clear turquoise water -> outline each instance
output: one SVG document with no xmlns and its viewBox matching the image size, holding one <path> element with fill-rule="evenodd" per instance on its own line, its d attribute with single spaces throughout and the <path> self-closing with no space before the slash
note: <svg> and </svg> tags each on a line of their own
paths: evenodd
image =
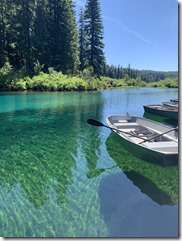
<svg viewBox="0 0 182 241">
<path fill-rule="evenodd" d="M 101 92 L 83 93 L 0 93 L 0 237 L 7 237 L 178 237 L 178 168 L 165 168 L 148 163 L 138 159 L 120 145 L 118 138 L 109 129 L 87 125 L 87 119 L 92 118 L 104 122 L 107 115 L 128 112 L 133 115 L 144 116 L 143 104 L 155 104 L 178 97 L 178 89 L 138 89 L 125 89 L 109 90 Z M 155 119 L 163 123 L 174 126 L 178 123 L 170 122 L 163 118 L 150 115 L 146 117 Z"/>
</svg>

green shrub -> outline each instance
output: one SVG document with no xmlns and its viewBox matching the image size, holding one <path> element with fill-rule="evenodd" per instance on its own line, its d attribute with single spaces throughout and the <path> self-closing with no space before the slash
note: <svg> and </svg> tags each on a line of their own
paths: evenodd
<svg viewBox="0 0 182 241">
<path fill-rule="evenodd" d="M 15 82 L 13 86 L 12 85 L 13 90 L 18 90 L 22 91 L 27 89 L 26 85 L 26 81 L 25 81 L 21 79 L 19 81 Z"/>
<path fill-rule="evenodd" d="M 169 88 L 178 88 L 178 79 L 165 78 L 164 80 L 161 80 L 157 82 L 151 82 L 146 86 L 150 87 L 154 87 Z"/>
<path fill-rule="evenodd" d="M 91 80 L 94 76 L 94 71 L 93 67 L 89 67 L 85 69 L 84 69 L 82 73 L 81 78 L 84 78 L 82 79 L 89 81 L 87 80 Z"/>
<path fill-rule="evenodd" d="M 35 76 L 31 77 L 27 76 L 25 78 L 25 71 L 23 67 L 20 71 L 14 71 L 8 61 L 0 70 L 0 90 L 18 90 L 22 91 L 24 90 L 47 91 L 75 91 L 100 90 L 112 87 L 136 86 L 141 87 L 146 87 L 144 86 L 153 87 L 157 87 L 178 88 L 178 79 L 167 78 L 163 80 L 156 82 L 152 82 L 148 84 L 139 78 L 135 79 L 131 78 L 127 75 L 122 79 L 114 79 L 107 77 L 102 77 L 99 79 L 95 77 L 92 68 L 88 68 L 83 71 L 79 76 L 73 76 L 63 75 L 62 72 L 56 72 L 51 66 L 48 70 L 48 74 L 41 71 L 42 67 L 38 61 L 36 65 L 36 70 L 39 74 Z"/>
</svg>

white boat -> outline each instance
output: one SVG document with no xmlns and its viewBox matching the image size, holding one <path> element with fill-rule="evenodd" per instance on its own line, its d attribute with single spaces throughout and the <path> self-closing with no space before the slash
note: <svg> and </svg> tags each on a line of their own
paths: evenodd
<svg viewBox="0 0 182 241">
<path fill-rule="evenodd" d="M 162 102 L 163 105 L 166 106 L 177 108 L 178 108 L 178 102 L 174 101 L 171 101 L 167 102 Z"/>
<path fill-rule="evenodd" d="M 168 126 L 148 119 L 135 116 L 132 116 L 128 114 L 122 114 L 120 115 L 111 115 L 107 116 L 106 121 L 109 127 L 120 137 L 121 143 L 124 146 L 131 152 L 135 155 L 141 159 L 163 166 L 174 166 L 178 164 L 178 128 L 172 128 Z"/>
<path fill-rule="evenodd" d="M 147 112 L 151 113 L 157 115 L 158 115 L 171 119 L 178 120 L 178 108 L 174 107 L 166 106 L 158 104 L 152 105 L 143 105 L 143 107 L 146 113 Z"/>
</svg>

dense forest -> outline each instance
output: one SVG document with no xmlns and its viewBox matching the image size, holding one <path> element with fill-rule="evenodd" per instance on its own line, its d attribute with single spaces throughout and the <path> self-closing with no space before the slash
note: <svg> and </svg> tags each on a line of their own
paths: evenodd
<svg viewBox="0 0 182 241">
<path fill-rule="evenodd" d="M 36 73 L 37 68 L 41 68 L 45 71 L 47 71 L 48 67 L 52 67 L 65 73 L 73 73 L 76 71 L 78 63 L 78 39 L 76 25 L 74 6 L 71 0 L 1 0 L 0 5 L 0 67 L 2 67 L 7 61 L 17 70 L 24 68 L 27 75 L 32 75 Z"/>
<path fill-rule="evenodd" d="M 170 78 L 175 79 L 173 78 L 178 78 L 178 72 L 176 71 L 160 71 L 146 70 L 142 70 L 132 69 L 129 63 L 128 66 L 128 67 L 123 68 L 123 67 L 119 65 L 118 66 L 110 65 L 112 66 L 106 65 L 105 64 L 105 68 L 103 72 L 103 75 L 111 78 L 118 79 L 124 78 L 127 74 L 130 78 L 138 79 L 136 78 L 139 78 L 147 83 L 163 80 L 166 78 Z"/>
<path fill-rule="evenodd" d="M 80 9 L 79 22 L 76 21 L 75 5 L 73 0 L 0 0 L 0 87 L 6 89 L 5 86 L 12 86 L 19 81 L 25 81 L 25 78 L 33 78 L 41 73 L 48 74 L 54 70 L 54 74 L 57 72 L 69 76 L 74 76 L 83 79 L 87 77 L 102 80 L 105 78 L 107 83 L 113 83 L 107 79 L 109 78 L 117 80 L 124 79 L 127 83 L 127 78 L 142 81 L 146 83 L 157 82 L 169 78 L 173 79 L 178 77 L 178 72 L 166 72 L 132 69 L 129 63 L 127 67 L 108 65 L 104 53 L 104 31 L 101 14 L 101 9 L 99 0 L 87 0 L 85 7 Z"/>
</svg>

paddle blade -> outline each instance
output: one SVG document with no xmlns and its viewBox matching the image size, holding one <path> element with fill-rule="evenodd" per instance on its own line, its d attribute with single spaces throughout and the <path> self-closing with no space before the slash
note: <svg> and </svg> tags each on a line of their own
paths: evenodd
<svg viewBox="0 0 182 241">
<path fill-rule="evenodd" d="M 88 119 L 87 122 L 88 124 L 96 126 L 106 126 L 104 124 L 100 122 L 93 119 Z"/>
</svg>

